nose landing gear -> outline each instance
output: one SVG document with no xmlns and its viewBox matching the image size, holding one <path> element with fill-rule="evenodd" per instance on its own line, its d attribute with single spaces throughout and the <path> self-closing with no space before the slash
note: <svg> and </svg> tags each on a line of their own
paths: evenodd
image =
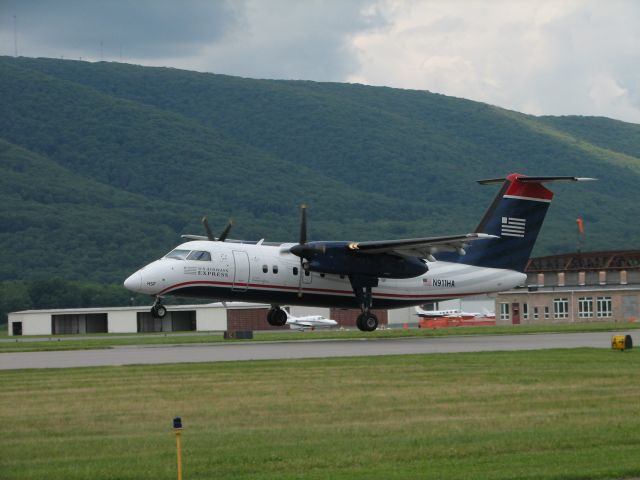
<svg viewBox="0 0 640 480">
<path fill-rule="evenodd" d="M 163 306 L 161 302 L 162 301 L 161 297 L 156 297 L 155 301 L 150 311 L 151 314 L 153 318 L 162 318 L 166 316 L 167 311 L 166 307 Z"/>
</svg>

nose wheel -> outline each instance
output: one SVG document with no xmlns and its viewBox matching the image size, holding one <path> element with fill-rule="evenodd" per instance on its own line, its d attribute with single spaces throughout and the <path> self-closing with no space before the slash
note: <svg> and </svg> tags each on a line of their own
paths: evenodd
<svg viewBox="0 0 640 480">
<path fill-rule="evenodd" d="M 150 311 L 151 314 L 153 318 L 162 318 L 166 316 L 167 311 L 166 307 L 162 305 L 160 297 L 156 297 L 156 299 Z"/>
</svg>

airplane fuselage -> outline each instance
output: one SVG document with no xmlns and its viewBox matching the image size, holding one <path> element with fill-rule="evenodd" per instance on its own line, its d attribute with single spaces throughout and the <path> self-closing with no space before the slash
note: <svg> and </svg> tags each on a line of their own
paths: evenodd
<svg viewBox="0 0 640 480">
<path fill-rule="evenodd" d="M 286 251 L 293 244 L 271 245 L 202 241 L 191 241 L 178 246 L 173 252 L 182 252 L 176 258 L 164 257 L 146 266 L 129 277 L 124 285 L 131 290 L 156 296 L 170 295 L 220 300 L 234 300 L 267 303 L 277 305 L 300 305 L 324 307 L 359 308 L 348 276 L 310 271 L 306 272 L 300 268 L 300 258 Z M 372 308 L 395 308 L 483 293 L 503 291 L 524 283 L 527 275 L 513 270 L 482 267 L 443 261 L 424 261 L 428 272 L 409 278 L 380 278 L 378 286 L 372 289 Z M 302 278 L 301 296 L 299 294 L 300 274 Z M 195 260 L 186 257 L 202 257 L 206 259 Z M 197 255 L 201 251 L 210 255 Z"/>
</svg>

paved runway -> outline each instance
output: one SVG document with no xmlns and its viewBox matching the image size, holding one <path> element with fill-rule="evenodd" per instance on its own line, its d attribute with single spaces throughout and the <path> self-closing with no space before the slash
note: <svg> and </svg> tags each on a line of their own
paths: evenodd
<svg viewBox="0 0 640 480">
<path fill-rule="evenodd" d="M 198 362 L 215 362 L 253 360 L 392 355 L 493 351 L 533 350 L 555 348 L 576 348 L 583 347 L 610 348 L 611 336 L 623 332 L 600 332 L 594 333 L 545 334 L 490 336 L 460 336 L 425 338 L 380 339 L 280 342 L 259 342 L 162 346 L 130 346 L 99 350 L 0 353 L 0 370 L 32 368 L 57 368 Z"/>
</svg>

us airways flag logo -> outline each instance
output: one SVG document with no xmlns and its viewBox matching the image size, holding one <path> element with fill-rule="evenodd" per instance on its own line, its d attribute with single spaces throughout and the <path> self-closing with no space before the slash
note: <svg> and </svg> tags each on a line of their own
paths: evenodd
<svg viewBox="0 0 640 480">
<path fill-rule="evenodd" d="M 509 217 L 502 217 L 501 236 L 507 236 L 523 238 L 525 234 L 526 219 Z"/>
</svg>

